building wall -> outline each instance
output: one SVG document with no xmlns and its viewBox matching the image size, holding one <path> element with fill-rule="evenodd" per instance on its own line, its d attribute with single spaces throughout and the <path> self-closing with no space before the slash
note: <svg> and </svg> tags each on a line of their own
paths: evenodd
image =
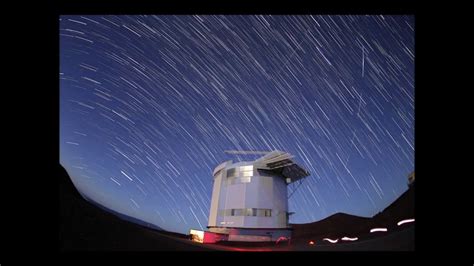
<svg viewBox="0 0 474 266">
<path fill-rule="evenodd" d="M 260 176 L 258 172 L 255 168 L 250 171 L 249 163 L 243 162 L 232 164 L 230 162 L 225 165 L 224 170 L 217 173 L 214 178 L 213 192 L 211 202 L 211 207 L 209 219 L 209 227 L 216 227 L 239 228 L 287 228 L 287 213 L 288 209 L 287 194 L 287 185 L 282 177 L 276 176 Z M 232 176 L 228 177 L 228 171 L 234 168 L 236 169 L 236 174 Z M 242 166 L 242 171 L 238 169 Z"/>
<path fill-rule="evenodd" d="M 213 196 L 211 200 L 210 212 L 209 219 L 209 226 L 218 226 L 216 225 L 217 217 L 217 209 L 218 209 L 221 190 L 222 176 L 222 174 L 218 175 L 214 178 L 213 190 L 212 194 Z"/>
</svg>

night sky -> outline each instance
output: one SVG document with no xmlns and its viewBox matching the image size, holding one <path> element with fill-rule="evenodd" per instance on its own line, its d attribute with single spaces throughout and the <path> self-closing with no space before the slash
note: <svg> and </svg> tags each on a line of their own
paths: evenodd
<svg viewBox="0 0 474 266">
<path fill-rule="evenodd" d="M 414 168 L 414 16 L 407 16 L 155 16 L 63 16 L 59 17 L 60 63 L 60 163 L 66 168 L 78 189 L 92 199 L 110 208 L 175 232 L 188 233 L 190 229 L 206 229 L 212 188 L 212 169 L 225 160 L 253 160 L 259 156 L 240 156 L 225 154 L 223 150 L 282 150 L 295 155 L 296 161 L 311 173 L 289 200 L 292 223 L 312 222 L 340 212 L 363 216 L 371 216 L 382 210 L 407 189 L 407 177 Z"/>
</svg>

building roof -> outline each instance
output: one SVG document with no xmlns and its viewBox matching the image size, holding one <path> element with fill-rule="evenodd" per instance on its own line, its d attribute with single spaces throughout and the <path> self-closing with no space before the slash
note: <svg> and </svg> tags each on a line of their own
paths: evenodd
<svg viewBox="0 0 474 266">
<path fill-rule="evenodd" d="M 295 157 L 288 153 L 276 150 L 268 152 L 263 156 L 259 158 L 254 161 L 232 163 L 232 161 L 227 161 L 220 164 L 214 169 L 213 174 L 214 175 L 219 171 L 223 169 L 227 166 L 231 164 L 234 166 L 237 164 L 243 164 L 254 165 L 256 169 L 258 169 L 268 173 L 284 177 L 285 179 L 290 178 L 289 182 L 294 182 L 305 177 L 311 174 L 306 170 L 297 164 L 291 159 Z"/>
<path fill-rule="evenodd" d="M 293 182 L 310 175 L 310 173 L 306 170 L 297 164 L 291 159 L 295 157 L 288 153 L 280 151 L 272 151 L 254 161 L 256 168 L 268 171 L 282 176 L 285 178 L 290 178 L 291 182 Z"/>
</svg>

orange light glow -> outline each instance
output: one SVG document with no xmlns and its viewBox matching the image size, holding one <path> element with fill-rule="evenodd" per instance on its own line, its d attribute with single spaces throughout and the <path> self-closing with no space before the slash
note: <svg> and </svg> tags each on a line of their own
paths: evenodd
<svg viewBox="0 0 474 266">
<path fill-rule="evenodd" d="M 309 245 L 314 245 L 315 244 L 314 241 L 309 241 Z"/>
<path fill-rule="evenodd" d="M 192 241 L 200 243 L 203 243 L 204 237 L 204 231 L 197 230 L 191 229 L 190 232 L 191 237 Z"/>
</svg>

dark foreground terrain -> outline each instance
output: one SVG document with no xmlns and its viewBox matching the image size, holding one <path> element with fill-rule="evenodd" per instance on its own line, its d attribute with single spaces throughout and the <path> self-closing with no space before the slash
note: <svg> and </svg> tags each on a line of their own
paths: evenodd
<svg viewBox="0 0 474 266">
<path fill-rule="evenodd" d="M 405 192 L 390 205 L 381 212 L 372 217 L 362 217 L 341 213 L 337 213 L 322 220 L 311 223 L 303 224 L 293 224 L 293 237 L 292 244 L 297 246 L 306 247 L 311 246 L 310 249 L 321 250 L 386 250 L 411 251 L 415 249 L 415 234 L 414 223 L 407 223 L 399 226 L 397 223 L 402 220 L 415 218 L 415 184 L 413 183 Z M 388 232 L 378 232 L 370 233 L 371 228 L 386 228 Z M 347 241 L 342 241 L 342 237 L 358 238 L 358 240 L 353 242 Z M 323 240 L 324 238 L 339 239 L 338 242 L 333 244 L 327 241 Z M 314 242 L 314 245 L 309 245 L 310 240 Z"/>
<path fill-rule="evenodd" d="M 150 251 L 211 251 L 215 250 L 232 251 L 355 251 L 390 250 L 403 251 L 414 250 L 414 223 L 397 226 L 397 221 L 414 217 L 414 185 L 382 212 L 370 218 L 362 217 L 339 213 L 317 222 L 305 224 L 294 224 L 293 238 L 291 243 L 260 245 L 240 244 L 209 244 L 205 245 L 189 241 L 186 235 L 161 230 L 157 227 L 153 228 L 146 227 L 144 223 L 123 216 L 95 203 L 88 202 L 82 197 L 73 184 L 66 170 L 61 166 L 58 174 L 60 211 L 59 218 L 59 247 L 60 251 L 81 250 Z M 387 228 L 389 232 L 368 233 L 372 227 L 382 227 Z M 340 241 L 343 236 L 359 238 L 353 242 Z M 338 243 L 329 243 L 322 238 L 339 238 Z M 309 245 L 309 241 L 313 241 L 313 245 Z"/>
<path fill-rule="evenodd" d="M 60 206 L 59 229 L 59 250 L 106 250 L 155 251 L 194 250 L 199 251 L 210 250 L 204 247 L 196 245 L 191 245 L 180 239 L 186 237 L 183 235 L 155 230 L 121 219 L 115 215 L 104 210 L 85 200 L 76 189 L 64 168 L 60 167 L 59 181 L 60 187 L 59 202 Z"/>
</svg>

